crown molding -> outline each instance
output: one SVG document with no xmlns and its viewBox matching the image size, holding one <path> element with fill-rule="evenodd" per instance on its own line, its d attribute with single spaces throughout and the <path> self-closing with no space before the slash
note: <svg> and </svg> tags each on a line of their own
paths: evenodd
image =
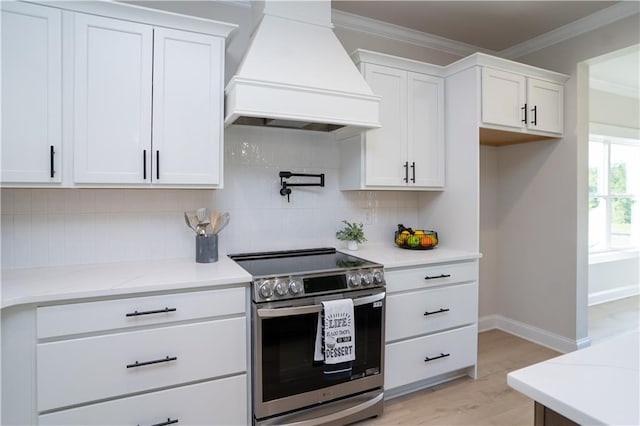
<svg viewBox="0 0 640 426">
<path fill-rule="evenodd" d="M 387 23 L 382 21 L 364 17 L 357 15 L 332 9 L 332 21 L 334 26 L 363 33 L 416 45 L 427 48 L 449 53 L 463 57 L 477 52 L 481 52 L 495 55 L 495 51 L 490 50 L 430 34 Z"/>
<path fill-rule="evenodd" d="M 591 78 L 590 81 L 590 89 L 596 90 L 617 95 L 636 99 L 640 99 L 640 89 L 608 81 Z"/>
<path fill-rule="evenodd" d="M 509 59 L 515 59 L 553 45 L 570 39 L 615 22 L 624 18 L 640 13 L 640 2 L 634 1 L 622 1 L 614 5 L 536 37 L 501 51 L 497 52 L 498 56 Z"/>
</svg>

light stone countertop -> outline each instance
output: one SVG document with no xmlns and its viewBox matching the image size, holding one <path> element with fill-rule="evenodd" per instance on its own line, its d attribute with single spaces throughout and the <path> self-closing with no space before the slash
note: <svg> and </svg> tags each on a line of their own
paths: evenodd
<svg viewBox="0 0 640 426">
<path fill-rule="evenodd" d="M 16 305 L 109 296 L 116 296 L 159 291 L 169 291 L 216 287 L 236 284 L 249 283 L 252 279 L 250 274 L 226 256 L 221 254 L 217 263 L 197 264 L 193 258 L 127 262 L 6 270 L 2 270 L 1 295 L 1 307 L 4 308 Z"/>
<path fill-rule="evenodd" d="M 387 269 L 391 269 L 449 262 L 478 260 L 482 255 L 477 252 L 471 252 L 446 248 L 438 246 L 436 248 L 428 250 L 416 250 L 402 249 L 391 243 L 387 244 L 365 244 L 359 247 L 358 251 L 352 251 L 345 249 L 339 249 L 340 251 L 354 256 L 363 258 L 381 264 Z"/>
<path fill-rule="evenodd" d="M 192 258 L 111 263 L 7 270 L 2 270 L 1 293 L 1 307 L 5 308 L 18 305 L 104 297 L 125 296 L 152 292 L 202 289 L 249 283 L 252 278 L 250 274 L 222 253 L 218 262 L 205 264 L 196 263 Z M 432 250 L 411 250 L 401 249 L 391 244 L 365 244 L 357 251 L 339 250 L 349 254 L 382 264 L 388 269 L 449 262 L 475 260 L 479 258 L 481 254 L 438 247 Z"/>
<path fill-rule="evenodd" d="M 509 373 L 507 379 L 509 386 L 562 415 L 579 424 L 597 425 L 640 425 L 640 356 L 640 331 L 636 330 L 601 342 L 590 347 L 576 351 Z"/>
</svg>

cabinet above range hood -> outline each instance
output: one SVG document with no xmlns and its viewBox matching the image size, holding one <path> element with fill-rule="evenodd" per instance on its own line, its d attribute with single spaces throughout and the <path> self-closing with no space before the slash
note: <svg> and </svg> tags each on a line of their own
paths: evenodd
<svg viewBox="0 0 640 426">
<path fill-rule="evenodd" d="M 332 131 L 346 126 L 364 129 L 380 127 L 379 118 L 379 97 L 373 93 L 335 35 L 332 30 L 330 1 L 284 1 L 268 0 L 260 4 L 264 6 L 263 15 L 237 71 L 225 88 L 225 124 L 257 125 L 325 131 Z"/>
</svg>

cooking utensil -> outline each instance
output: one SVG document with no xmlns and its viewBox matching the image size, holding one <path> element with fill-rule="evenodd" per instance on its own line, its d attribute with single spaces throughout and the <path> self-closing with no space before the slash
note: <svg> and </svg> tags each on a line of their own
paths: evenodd
<svg viewBox="0 0 640 426">
<path fill-rule="evenodd" d="M 198 208 L 196 211 L 197 218 L 199 223 L 209 222 L 209 220 L 210 212 L 208 208 Z"/>
<path fill-rule="evenodd" d="M 220 216 L 220 213 L 218 212 L 211 212 L 210 214 L 209 221 L 211 226 L 212 232 L 213 234 L 213 231 L 215 228 L 218 220 Z"/>
<path fill-rule="evenodd" d="M 226 227 L 230 220 L 230 214 L 227 212 L 221 215 L 220 215 L 218 219 L 217 220 L 216 225 L 212 232 L 215 236 L 216 235 Z"/>
<path fill-rule="evenodd" d="M 197 233 L 198 232 L 197 227 L 198 223 L 197 222 L 196 214 L 193 212 L 184 212 L 185 222 L 189 228 L 193 230 Z"/>
</svg>

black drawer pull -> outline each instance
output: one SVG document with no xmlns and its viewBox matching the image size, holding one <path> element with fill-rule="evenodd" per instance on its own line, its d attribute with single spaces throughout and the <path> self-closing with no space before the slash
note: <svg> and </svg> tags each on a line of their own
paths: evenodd
<svg viewBox="0 0 640 426">
<path fill-rule="evenodd" d="M 533 120 L 531 122 L 532 125 L 537 125 L 537 106 L 534 106 L 532 110 L 531 110 L 533 113 Z"/>
<path fill-rule="evenodd" d="M 167 421 L 151 425 L 152 426 L 164 426 L 177 423 L 180 421 L 177 419 L 173 419 L 167 418 Z M 141 425 L 136 425 L 139 426 Z"/>
<path fill-rule="evenodd" d="M 424 361 L 427 362 L 442 358 L 444 358 L 450 356 L 450 354 L 441 353 L 439 356 L 433 357 L 431 358 L 427 356 L 428 357 L 425 357 Z"/>
<path fill-rule="evenodd" d="M 522 108 L 521 106 L 521 110 L 525 111 L 524 112 L 524 117 L 521 121 L 526 124 L 527 124 L 527 105 L 526 102 Z"/>
<path fill-rule="evenodd" d="M 148 311 L 144 311 L 140 312 L 136 310 L 136 311 L 128 313 L 124 316 L 128 317 L 146 315 L 164 313 L 173 312 L 177 311 L 177 308 L 171 308 L 165 307 L 164 309 Z"/>
<path fill-rule="evenodd" d="M 424 313 L 424 316 L 427 316 L 440 313 L 446 312 L 450 311 L 450 308 L 441 308 L 437 311 L 429 312 L 428 311 Z"/>
<path fill-rule="evenodd" d="M 173 361 L 177 361 L 177 357 L 172 357 L 166 356 L 166 357 L 162 359 L 149 361 L 141 362 L 136 361 L 135 363 L 126 365 L 126 368 L 133 368 L 138 367 L 155 364 Z"/>
<path fill-rule="evenodd" d="M 434 276 L 425 276 L 425 280 L 435 279 L 442 278 L 447 278 L 452 276 L 449 274 L 440 274 L 442 275 Z"/>
</svg>

